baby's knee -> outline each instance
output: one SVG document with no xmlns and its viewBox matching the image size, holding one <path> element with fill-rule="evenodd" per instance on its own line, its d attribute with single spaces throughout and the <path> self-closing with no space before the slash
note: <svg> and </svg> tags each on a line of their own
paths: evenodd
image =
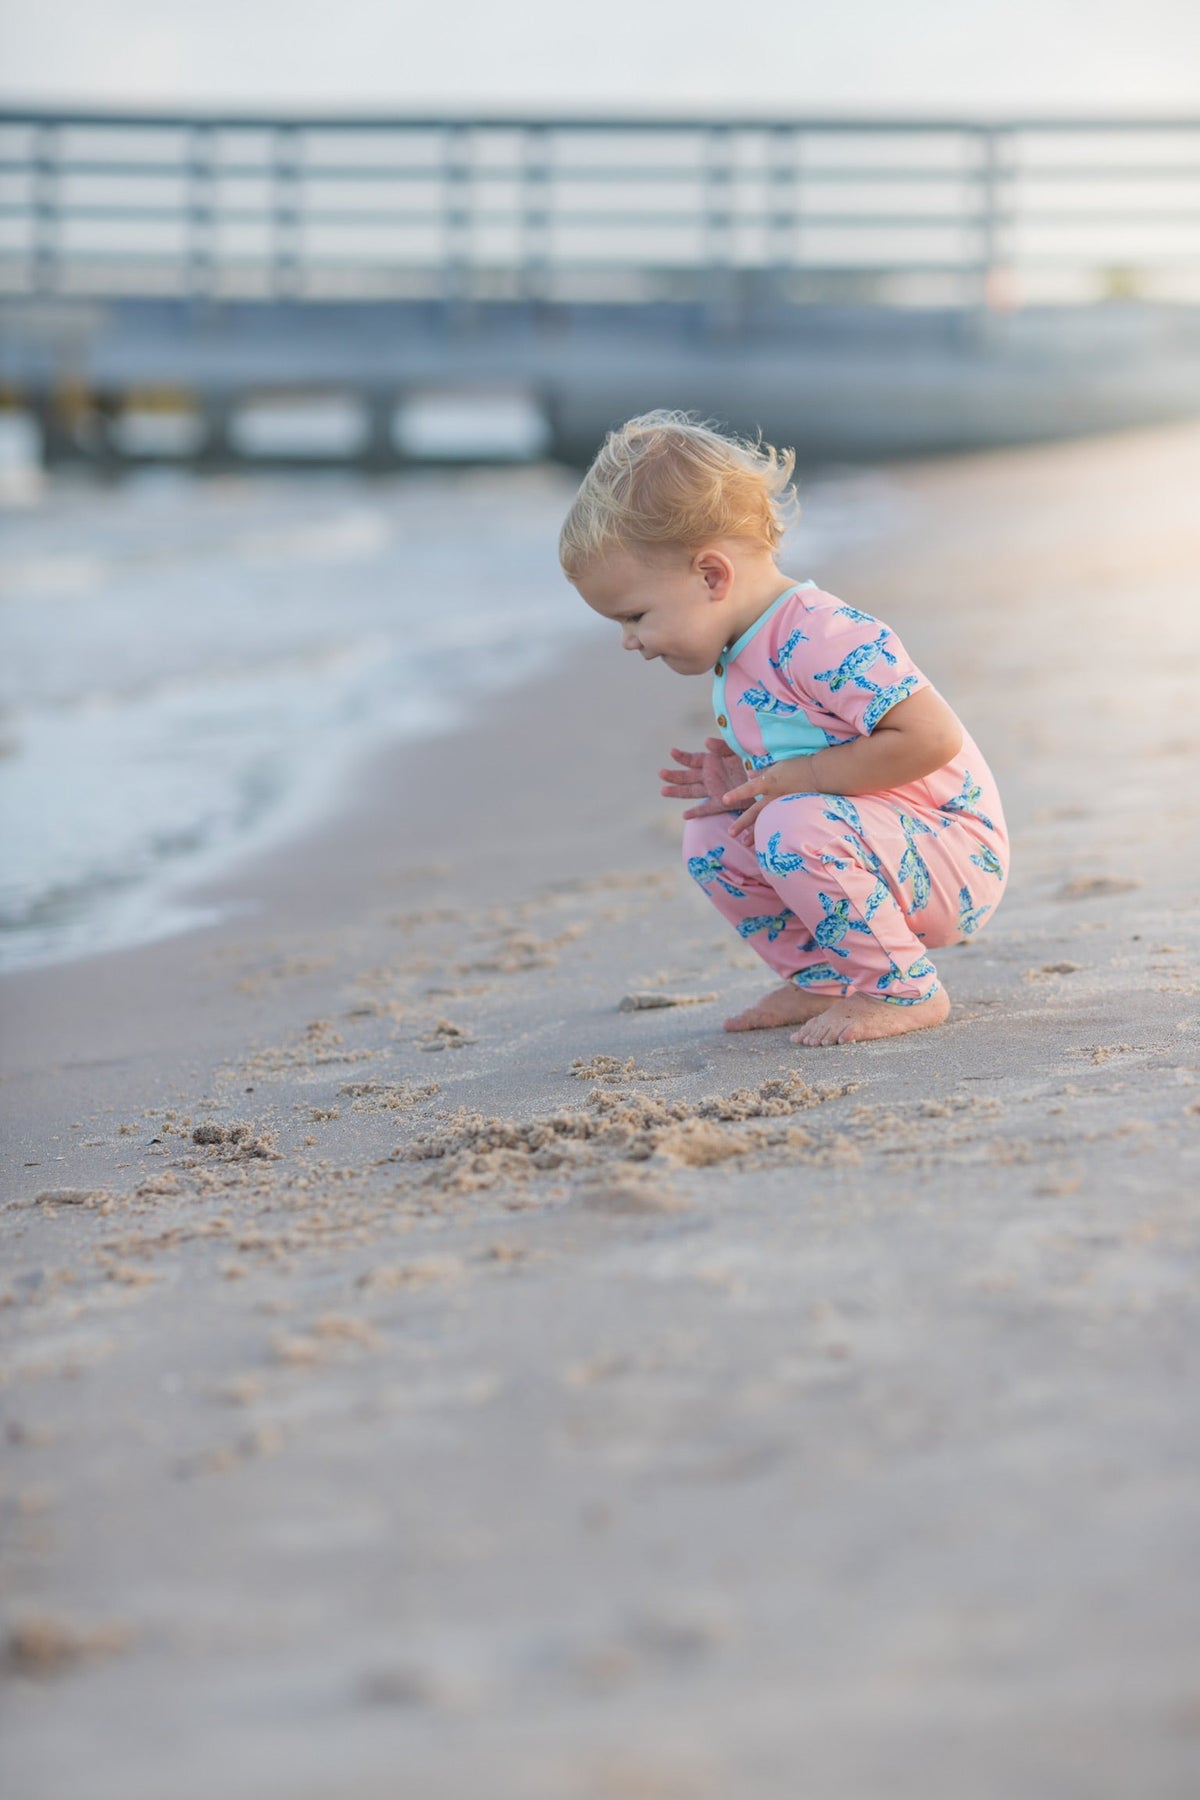
<svg viewBox="0 0 1200 1800">
<path fill-rule="evenodd" d="M 713 878 L 724 871 L 728 862 L 731 867 L 742 867 L 745 863 L 745 855 L 739 858 L 735 844 L 728 834 L 729 814 L 712 814 L 684 822 L 682 861 L 688 875 L 706 889 Z"/>
<path fill-rule="evenodd" d="M 682 857 L 685 867 L 698 857 L 703 858 L 716 847 L 725 843 L 725 832 L 722 826 L 722 816 L 708 815 L 700 818 L 684 821 L 682 848 Z"/>
<path fill-rule="evenodd" d="M 801 854 L 819 854 L 829 839 L 829 824 L 823 817 L 823 797 L 818 793 L 781 796 L 765 805 L 754 822 L 755 851 L 765 851 L 775 838 Z"/>
</svg>

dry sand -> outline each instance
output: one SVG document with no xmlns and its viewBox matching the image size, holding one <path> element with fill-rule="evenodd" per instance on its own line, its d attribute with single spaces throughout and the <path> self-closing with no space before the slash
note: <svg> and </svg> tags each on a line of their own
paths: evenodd
<svg viewBox="0 0 1200 1800">
<path fill-rule="evenodd" d="M 1192 1795 L 1200 1782 L 1198 1288 L 1200 1196 L 1200 514 L 1200 427 L 896 467 L 907 512 L 885 544 L 813 569 L 791 569 L 888 618 L 965 719 L 999 775 L 1014 839 L 1014 877 L 996 920 L 971 944 L 937 954 L 955 1006 L 942 1030 L 866 1045 L 800 1051 L 783 1032 L 723 1035 L 719 1020 L 774 982 L 678 869 L 679 822 L 656 789 L 664 749 L 708 730 L 705 691 L 606 647 L 492 707 L 470 736 L 381 758 L 335 826 L 238 874 L 226 924 L 152 947 L 6 980 L 3 1596 L 3 1787 L 24 1800 L 395 1800 L 1051 1800 Z"/>
</svg>

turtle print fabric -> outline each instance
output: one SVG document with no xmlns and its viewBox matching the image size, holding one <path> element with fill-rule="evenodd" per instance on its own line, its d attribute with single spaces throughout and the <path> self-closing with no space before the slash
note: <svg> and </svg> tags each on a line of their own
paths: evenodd
<svg viewBox="0 0 1200 1800">
<path fill-rule="evenodd" d="M 957 757 L 932 774 L 891 789 L 849 797 L 813 791 L 784 796 L 767 805 L 756 820 L 754 849 L 729 834 L 730 812 L 686 822 L 684 851 L 687 870 L 743 938 L 781 975 L 810 991 L 837 997 L 852 991 L 896 1005 L 913 1005 L 935 993 L 939 980 L 928 950 L 970 938 L 992 916 L 1008 881 L 1008 836 L 996 783 L 973 740 L 966 732 Z M 789 590 L 717 661 L 712 700 L 720 733 L 749 772 L 871 733 L 892 706 L 930 684 L 889 626 L 806 581 Z"/>
</svg>

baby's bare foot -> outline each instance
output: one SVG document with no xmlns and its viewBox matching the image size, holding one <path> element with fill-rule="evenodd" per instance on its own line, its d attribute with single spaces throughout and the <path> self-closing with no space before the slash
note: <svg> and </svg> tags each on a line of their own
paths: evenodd
<svg viewBox="0 0 1200 1800">
<path fill-rule="evenodd" d="M 834 1003 L 834 996 L 804 992 L 791 982 L 787 982 L 760 1001 L 724 1022 L 724 1030 L 731 1031 L 777 1028 L 784 1025 L 795 1024 L 810 1020 Z"/>
<path fill-rule="evenodd" d="M 940 987 L 930 998 L 911 1006 L 899 1006 L 853 993 L 833 1003 L 817 1017 L 812 1018 L 801 1031 L 792 1034 L 791 1041 L 808 1046 L 823 1046 L 895 1035 L 941 1025 L 950 1011 L 950 1002 L 945 990 Z"/>
</svg>

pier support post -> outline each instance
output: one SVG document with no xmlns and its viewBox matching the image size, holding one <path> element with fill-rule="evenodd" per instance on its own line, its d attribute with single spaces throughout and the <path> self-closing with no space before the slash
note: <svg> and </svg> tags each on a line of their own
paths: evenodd
<svg viewBox="0 0 1200 1800">
<path fill-rule="evenodd" d="M 91 440 L 90 451 L 93 462 L 99 471 L 109 474 L 115 473 L 125 462 L 116 433 L 123 408 L 121 398 L 112 392 L 95 395 L 91 420 Z"/>
<path fill-rule="evenodd" d="M 391 390 L 372 390 L 361 397 L 367 420 L 367 431 L 361 455 L 362 466 L 369 471 L 382 471 L 394 468 L 401 459 L 393 433 L 393 426 L 399 397 Z"/>
<path fill-rule="evenodd" d="M 59 388 L 41 392 L 34 398 L 33 407 L 40 435 L 40 463 L 47 472 L 80 456 L 82 450 L 74 428 L 73 409 L 68 407 L 64 394 Z"/>
<path fill-rule="evenodd" d="M 201 408 L 204 436 L 196 457 L 197 464 L 202 468 L 215 469 L 227 467 L 237 459 L 231 429 L 234 406 L 232 396 L 222 393 L 209 393 L 203 397 Z"/>
<path fill-rule="evenodd" d="M 63 434 L 54 415 L 53 403 L 49 396 L 38 395 L 33 407 L 39 434 L 39 460 L 42 468 L 48 472 L 64 462 L 68 447 L 63 441 Z"/>
</svg>

